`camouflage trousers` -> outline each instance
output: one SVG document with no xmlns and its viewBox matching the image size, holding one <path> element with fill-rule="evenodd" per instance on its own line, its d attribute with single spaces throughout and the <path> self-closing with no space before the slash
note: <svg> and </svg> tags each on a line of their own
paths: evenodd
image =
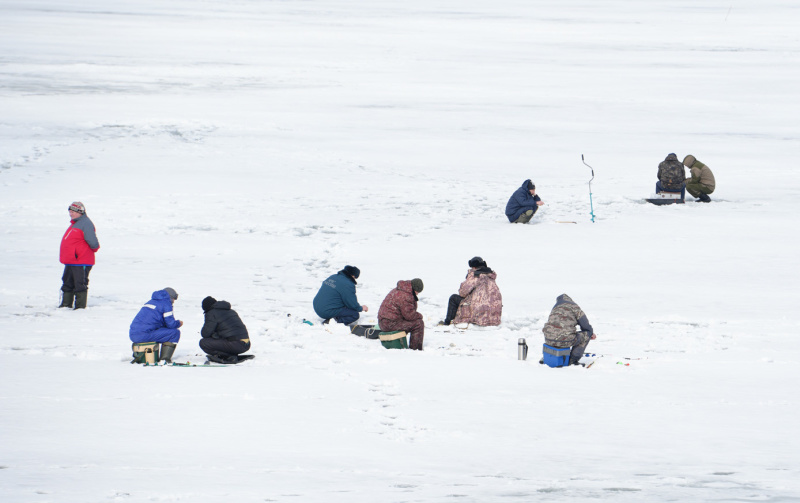
<svg viewBox="0 0 800 503">
<path fill-rule="evenodd" d="M 545 338 L 545 343 L 556 348 L 564 348 L 571 347 L 570 361 L 578 361 L 583 355 L 591 339 L 590 333 L 582 330 L 571 335 L 561 336 L 554 339 Z"/>
<path fill-rule="evenodd" d="M 714 192 L 714 189 L 710 189 L 709 187 L 698 182 L 699 183 L 686 183 L 686 191 L 690 193 L 694 197 L 700 197 L 701 194 L 710 194 Z"/>
</svg>

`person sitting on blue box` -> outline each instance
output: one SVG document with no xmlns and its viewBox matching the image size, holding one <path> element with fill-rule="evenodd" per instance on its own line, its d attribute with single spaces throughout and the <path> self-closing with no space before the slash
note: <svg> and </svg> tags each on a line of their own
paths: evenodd
<svg viewBox="0 0 800 503">
<path fill-rule="evenodd" d="M 670 153 L 658 166 L 656 189 L 656 194 L 663 192 L 680 192 L 682 202 L 685 198 L 685 190 L 686 190 L 684 166 L 678 159 L 675 153 Z"/>
<path fill-rule="evenodd" d="M 550 314 L 542 330 L 544 334 L 546 344 L 555 348 L 571 348 L 568 365 L 576 365 L 583 355 L 590 340 L 596 339 L 596 335 L 585 314 L 577 304 L 565 293 L 557 297 L 557 301 Z M 575 326 L 580 326 L 581 330 L 577 331 Z"/>
<path fill-rule="evenodd" d="M 365 305 L 360 305 L 356 295 L 356 280 L 360 274 L 360 270 L 354 266 L 347 265 L 338 273 L 327 278 L 321 286 L 313 301 L 313 308 L 317 315 L 327 324 L 332 317 L 336 322 L 348 325 L 358 320 L 361 312 L 367 312 L 369 308 Z"/>
</svg>

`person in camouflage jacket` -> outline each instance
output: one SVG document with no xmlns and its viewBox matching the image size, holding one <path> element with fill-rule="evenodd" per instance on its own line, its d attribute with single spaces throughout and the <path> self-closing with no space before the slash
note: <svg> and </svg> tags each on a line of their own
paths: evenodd
<svg viewBox="0 0 800 503">
<path fill-rule="evenodd" d="M 410 333 L 409 349 L 423 350 L 424 328 L 424 322 L 422 314 L 417 311 L 418 295 L 423 289 L 422 279 L 416 278 L 410 281 L 398 281 L 397 286 L 385 298 L 380 307 L 378 314 L 379 327 L 381 331 L 404 331 Z"/>
<path fill-rule="evenodd" d="M 685 199 L 685 177 L 684 166 L 677 158 L 676 154 L 671 153 L 658 165 L 658 181 L 656 184 L 656 193 L 663 192 L 681 192 L 681 200 Z"/>
<path fill-rule="evenodd" d="M 577 364 L 583 355 L 590 340 L 596 339 L 596 335 L 585 314 L 577 304 L 565 293 L 557 297 L 557 301 L 550 314 L 548 320 L 542 330 L 544 334 L 546 344 L 558 348 L 564 348 L 571 347 L 570 364 Z M 581 331 L 576 331 L 576 325 L 580 326 Z"/>
<path fill-rule="evenodd" d="M 454 294 L 450 297 L 447 316 L 442 324 L 447 325 L 451 323 L 469 323 L 481 326 L 499 326 L 501 322 L 502 310 L 502 296 L 496 282 L 497 274 L 487 266 L 486 262 L 480 257 L 475 256 L 468 262 L 469 268 L 465 281 L 461 283 L 458 294 Z"/>
<path fill-rule="evenodd" d="M 709 202 L 712 200 L 707 196 L 715 191 L 715 179 L 713 174 L 710 169 L 706 165 L 699 161 L 692 155 L 687 155 L 683 161 L 683 165 L 690 169 L 691 178 L 686 184 L 686 190 L 694 197 L 703 202 Z"/>
</svg>

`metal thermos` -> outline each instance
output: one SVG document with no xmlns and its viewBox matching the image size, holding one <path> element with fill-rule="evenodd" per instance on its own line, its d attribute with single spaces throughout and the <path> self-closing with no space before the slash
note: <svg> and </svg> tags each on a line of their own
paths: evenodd
<svg viewBox="0 0 800 503">
<path fill-rule="evenodd" d="M 524 338 L 520 338 L 518 341 L 518 360 L 525 360 L 527 359 L 527 355 L 528 347 Z"/>
</svg>

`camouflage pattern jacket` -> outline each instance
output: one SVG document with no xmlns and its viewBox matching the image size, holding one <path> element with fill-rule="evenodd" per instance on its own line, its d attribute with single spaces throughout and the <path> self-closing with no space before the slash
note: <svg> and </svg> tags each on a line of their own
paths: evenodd
<svg viewBox="0 0 800 503">
<path fill-rule="evenodd" d="M 464 298 L 458 308 L 454 323 L 470 323 L 481 326 L 497 326 L 501 324 L 502 306 L 502 297 L 496 282 L 497 274 L 487 267 L 474 270 L 470 269 L 465 280 L 460 286 L 458 295 Z"/>
<path fill-rule="evenodd" d="M 697 160 L 695 160 L 691 166 L 690 170 L 691 172 L 691 179 L 689 183 L 698 183 L 706 187 L 712 191 L 715 189 L 715 178 L 709 167 Z"/>
<path fill-rule="evenodd" d="M 593 330 L 585 314 L 577 304 L 566 294 L 562 294 L 557 299 L 557 301 L 550 314 L 548 320 L 542 330 L 544 334 L 546 343 L 555 347 L 565 347 L 564 343 L 568 343 L 574 339 L 576 332 L 576 325 L 580 326 L 582 330 L 588 332 L 591 337 Z"/>
<path fill-rule="evenodd" d="M 410 281 L 402 281 L 397 282 L 397 287 L 386 296 L 381 305 L 378 314 L 379 324 L 381 324 L 381 320 L 401 320 L 412 321 L 423 318 L 422 314 L 417 311 L 417 297 L 413 290 Z"/>
<path fill-rule="evenodd" d="M 685 180 L 684 165 L 679 161 L 674 153 L 670 153 L 658 166 L 658 179 L 661 183 L 664 189 L 670 191 L 680 191 Z"/>
</svg>

